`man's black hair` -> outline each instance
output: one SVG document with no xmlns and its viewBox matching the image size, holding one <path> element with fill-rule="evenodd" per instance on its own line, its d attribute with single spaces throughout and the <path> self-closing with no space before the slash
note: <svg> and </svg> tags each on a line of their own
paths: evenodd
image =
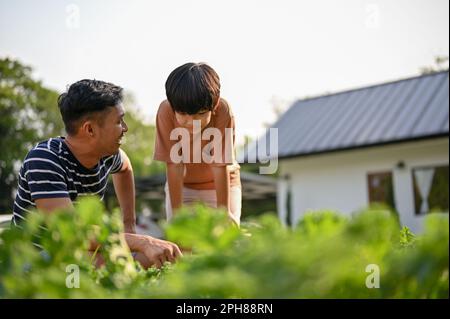
<svg viewBox="0 0 450 319">
<path fill-rule="evenodd" d="M 58 104 L 66 130 L 68 134 L 74 134 L 77 132 L 79 121 L 87 116 L 94 115 L 103 111 L 109 107 L 113 107 L 119 104 L 123 99 L 123 89 L 120 87 L 113 84 L 102 81 L 96 80 L 83 79 L 71 85 L 67 91 L 59 96 L 58 100 Z"/>
</svg>

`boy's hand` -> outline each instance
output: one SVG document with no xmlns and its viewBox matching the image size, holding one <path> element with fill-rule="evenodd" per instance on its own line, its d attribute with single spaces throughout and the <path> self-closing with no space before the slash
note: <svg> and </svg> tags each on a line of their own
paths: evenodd
<svg viewBox="0 0 450 319">
<path fill-rule="evenodd" d="M 233 224 L 239 228 L 240 224 L 240 222 L 229 210 L 228 215 L 228 216 L 230 220 Z"/>
</svg>

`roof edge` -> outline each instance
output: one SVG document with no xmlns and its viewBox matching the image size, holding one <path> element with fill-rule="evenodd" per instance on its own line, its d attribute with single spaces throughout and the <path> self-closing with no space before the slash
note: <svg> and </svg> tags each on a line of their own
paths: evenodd
<svg viewBox="0 0 450 319">
<path fill-rule="evenodd" d="M 405 139 L 401 139 L 377 143 L 361 145 L 348 147 L 332 149 L 307 153 L 302 153 L 292 154 L 284 156 L 278 156 L 278 160 L 290 159 L 295 158 L 305 157 L 338 152 L 356 150 L 376 147 L 404 143 L 408 143 L 418 141 L 429 140 L 437 138 L 445 137 L 449 137 L 448 131 L 447 133 L 441 133 L 424 136 L 417 137 Z"/>
<path fill-rule="evenodd" d="M 445 73 L 449 73 L 449 69 L 445 70 L 426 74 L 421 74 L 416 76 L 401 78 L 396 80 L 374 84 L 369 85 L 365 86 L 357 87 L 340 91 L 329 93 L 303 98 L 296 99 L 292 104 L 291 107 L 295 107 L 299 102 L 311 101 L 312 100 L 329 97 L 346 93 L 358 91 L 366 89 L 370 89 L 373 88 L 397 83 L 426 77 L 434 76 Z"/>
</svg>

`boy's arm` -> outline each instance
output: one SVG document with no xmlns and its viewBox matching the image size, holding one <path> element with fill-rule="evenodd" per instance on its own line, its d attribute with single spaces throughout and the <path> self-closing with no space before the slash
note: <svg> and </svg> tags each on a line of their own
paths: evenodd
<svg viewBox="0 0 450 319">
<path fill-rule="evenodd" d="M 123 160 L 122 167 L 120 171 L 112 175 L 113 182 L 116 195 L 123 215 L 124 229 L 126 233 L 135 233 L 136 218 L 135 211 L 135 188 L 133 172 L 132 166 L 130 161 L 128 157 L 124 151 L 120 150 Z"/>
<path fill-rule="evenodd" d="M 182 204 L 183 200 L 183 193 L 182 195 L 184 172 L 184 164 L 167 163 L 166 172 L 169 190 L 170 200 L 173 214 L 175 214 L 176 209 L 180 208 Z"/>
<path fill-rule="evenodd" d="M 217 208 L 221 207 L 226 209 L 231 220 L 237 224 L 238 224 L 234 219 L 234 217 L 231 212 L 230 201 L 230 177 L 226 166 L 213 166 L 212 169 L 214 177 L 214 181 L 216 190 L 217 204 Z"/>
</svg>

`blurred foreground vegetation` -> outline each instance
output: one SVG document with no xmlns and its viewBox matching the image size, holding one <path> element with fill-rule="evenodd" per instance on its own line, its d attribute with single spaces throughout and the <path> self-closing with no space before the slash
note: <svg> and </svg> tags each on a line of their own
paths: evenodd
<svg viewBox="0 0 450 319">
<path fill-rule="evenodd" d="M 400 229 L 397 219 L 389 211 L 377 208 L 370 208 L 347 219 L 334 212 L 324 211 L 309 213 L 292 229 L 283 227 L 273 215 L 264 215 L 246 223 L 239 229 L 231 225 L 223 212 L 200 206 L 184 210 L 165 228 L 167 239 L 175 242 L 189 252 L 176 264 L 166 264 L 161 271 L 156 269 L 143 270 L 134 261 L 120 233 L 122 225 L 119 213 L 107 214 L 98 200 L 90 198 L 79 202 L 75 212 L 61 212 L 46 216 L 37 213 L 30 215 L 29 222 L 23 225 L 24 229 L 6 229 L 0 236 L 0 297 L 5 298 L 448 298 L 449 227 L 448 215 L 432 214 L 426 217 L 426 230 L 417 237 L 406 228 Z M 86 252 L 90 239 L 96 239 L 104 247 L 97 252 L 103 256 L 107 264 L 96 270 Z M 379 288 L 368 289 L 365 281 L 371 282 L 372 271 L 366 272 L 368 265 L 377 265 L 380 271 Z M 73 265 L 79 268 L 79 288 L 68 288 L 67 283 L 70 278 Z M 32 241 L 42 246 L 43 251 L 33 246 Z"/>
</svg>

